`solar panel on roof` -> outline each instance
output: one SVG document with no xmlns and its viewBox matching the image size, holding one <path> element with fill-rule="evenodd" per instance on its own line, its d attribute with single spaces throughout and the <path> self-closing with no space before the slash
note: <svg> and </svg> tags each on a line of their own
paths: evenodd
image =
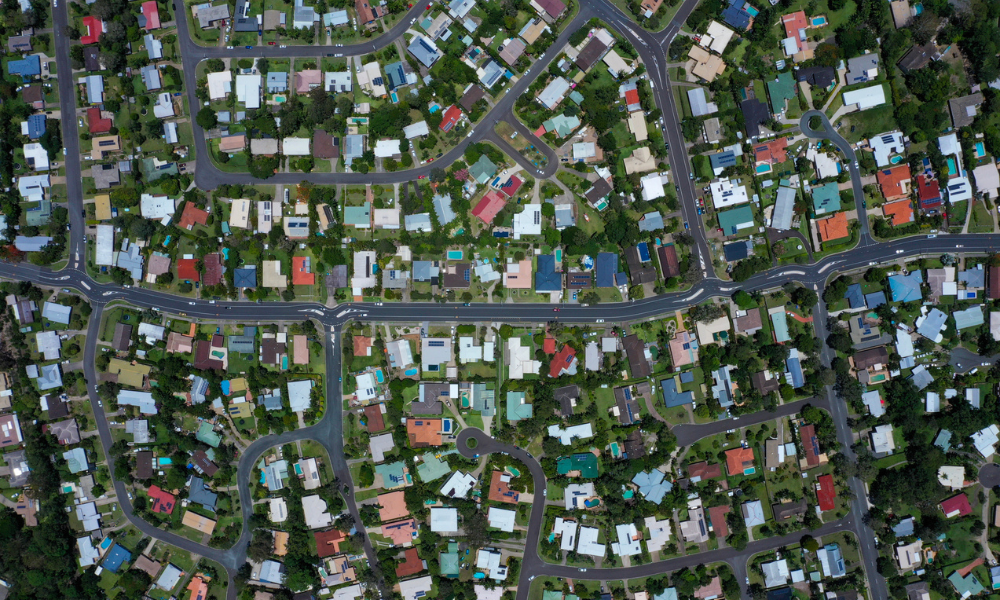
<svg viewBox="0 0 1000 600">
<path fill-rule="evenodd" d="M 444 346 L 444 342 L 442 341 L 431 341 L 427 344 L 432 347 L 442 347 Z"/>
</svg>

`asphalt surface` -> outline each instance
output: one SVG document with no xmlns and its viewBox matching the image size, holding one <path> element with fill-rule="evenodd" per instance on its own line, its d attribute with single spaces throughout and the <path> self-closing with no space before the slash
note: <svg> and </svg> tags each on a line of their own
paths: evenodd
<svg viewBox="0 0 1000 600">
<path fill-rule="evenodd" d="M 933 238 L 921 236 L 879 244 L 870 237 L 862 201 L 864 197 L 854 151 L 822 115 L 825 131 L 815 132 L 808 127 L 808 112 L 800 125 L 807 136 L 829 140 L 844 152 L 853 183 L 862 233 L 860 246 L 809 265 L 786 266 L 763 273 L 742 283 L 723 282 L 712 273 L 709 244 L 696 209 L 697 196 L 666 68 L 665 51 L 698 1 L 686 0 L 669 26 L 657 33 L 646 32 L 606 0 L 595 0 L 584 4 L 547 53 L 501 95 L 488 116 L 459 145 L 435 161 L 447 165 L 460 157 L 469 143 L 486 140 L 496 143 L 530 172 L 550 178 L 559 166 L 555 153 L 517 120 L 513 113 L 514 102 L 555 57 L 570 35 L 592 17 L 599 17 L 632 43 L 645 65 L 657 106 L 663 111 L 663 135 L 669 146 L 671 172 L 679 189 L 680 207 L 702 261 L 703 280 L 690 290 L 623 304 L 581 305 L 454 304 L 412 303 L 381 306 L 357 304 L 328 308 L 316 303 L 263 303 L 193 301 L 135 287 L 126 288 L 93 282 L 86 273 L 84 223 L 80 213 L 83 195 L 74 80 L 68 76 L 59 78 L 70 216 L 69 266 L 57 272 L 33 265 L 0 263 L 0 277 L 29 280 L 37 284 L 75 289 L 88 298 L 94 307 L 85 347 L 85 374 L 102 444 L 107 454 L 112 440 L 107 419 L 96 392 L 96 358 L 101 316 L 106 303 L 120 301 L 194 319 L 229 320 L 247 323 L 315 319 L 326 336 L 352 320 L 379 322 L 427 321 L 440 322 L 496 321 L 540 324 L 552 320 L 582 323 L 602 323 L 612 314 L 615 322 L 645 320 L 741 289 L 763 291 L 793 280 L 818 290 L 833 273 L 914 256 L 954 252 L 957 244 L 946 235 Z M 238 544 L 228 550 L 212 549 L 152 526 L 134 515 L 124 484 L 112 481 L 127 519 L 146 534 L 218 562 L 229 571 L 229 598 L 236 598 L 232 575 L 245 562 L 252 502 L 248 484 L 259 456 L 273 446 L 313 438 L 327 450 L 340 485 L 353 485 L 342 449 L 343 441 L 340 385 L 331 380 L 341 371 L 339 350 L 330 346 L 327 353 L 327 411 L 317 425 L 257 440 L 239 457 L 238 481 L 245 526 Z M 803 533 L 753 542 L 742 552 L 730 548 L 629 568 L 580 570 L 541 562 L 537 550 L 544 510 L 545 479 L 537 460 L 522 449 L 500 444 L 477 430 L 463 430 L 458 448 L 467 455 L 464 439 L 474 436 L 480 441 L 474 453 L 509 452 L 530 468 L 536 491 L 517 600 L 525 600 L 533 577 L 547 575 L 584 579 L 624 579 L 662 573 L 707 562 L 725 561 L 732 565 L 740 582 L 744 579 L 750 554 L 796 542 Z M 347 46 L 258 46 L 251 50 L 200 47 L 189 38 L 187 12 L 179 4 L 176 16 L 197 155 L 195 182 L 201 189 L 211 189 L 223 183 L 262 183 L 246 175 L 222 173 L 211 164 L 203 132 L 193 120 L 201 103 L 195 96 L 197 63 L 207 58 L 282 57 L 321 57 L 334 52 L 347 58 L 381 48 L 396 40 L 425 9 L 420 3 L 386 34 L 366 43 Z M 772 413 L 765 412 L 706 425 L 681 425 L 674 429 L 680 443 L 687 446 L 704 436 L 789 415 L 808 402 L 831 411 L 844 452 L 851 456 L 852 436 L 845 407 L 828 388 L 826 396 L 783 405 Z M 875 569 L 876 552 L 872 532 L 861 523 L 867 507 L 863 483 L 851 481 L 855 499 L 848 517 L 825 525 L 813 535 L 849 530 L 859 534 L 862 557 L 875 598 L 887 598 L 884 582 Z M 296 184 L 304 180 L 322 184 L 405 182 L 430 172 L 434 163 L 402 172 L 358 174 L 280 174 L 265 181 L 275 184 Z M 518 154 L 492 128 L 500 120 L 510 123 L 548 157 L 548 164 L 540 170 Z M 962 235 L 962 252 L 974 254 L 995 251 L 1000 235 Z M 55 35 L 58 73 L 71 73 L 68 38 Z M 60 31 L 68 22 L 65 3 L 54 10 L 54 31 Z M 825 339 L 825 306 L 821 303 L 815 313 L 818 338 Z M 370 565 L 379 565 L 367 536 L 364 547 Z M 349 511 L 360 526 L 360 518 L 352 495 L 347 496 Z M 823 360 L 829 365 L 829 350 L 824 348 Z"/>
</svg>

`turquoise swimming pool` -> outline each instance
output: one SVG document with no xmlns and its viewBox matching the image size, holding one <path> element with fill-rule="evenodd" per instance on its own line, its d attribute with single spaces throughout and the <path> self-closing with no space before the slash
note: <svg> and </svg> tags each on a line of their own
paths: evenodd
<svg viewBox="0 0 1000 600">
<path fill-rule="evenodd" d="M 827 20 L 825 16 L 821 16 L 817 17 L 813 17 L 811 20 L 812 27 L 820 27 L 824 26 L 828 24 Z"/>
<path fill-rule="evenodd" d="M 384 375 L 381 369 L 377 369 L 375 372 L 375 376 L 377 381 L 379 384 L 384 383 Z"/>
<path fill-rule="evenodd" d="M 390 94 L 391 100 L 393 103 L 398 103 L 398 97 L 396 93 L 394 92 L 393 92 Z"/>
<path fill-rule="evenodd" d="M 898 155 L 891 157 L 889 162 L 892 164 L 898 164 L 902 162 L 903 161 L 903 157 L 899 155 Z"/>
<path fill-rule="evenodd" d="M 957 176 L 959 175 L 956 161 L 952 156 L 947 159 L 948 170 L 950 176 Z"/>
<path fill-rule="evenodd" d="M 755 17 L 759 15 L 759 10 L 752 6 L 748 5 L 745 5 L 745 10 L 751 17 Z"/>
<path fill-rule="evenodd" d="M 108 537 L 106 537 L 99 545 L 100 549 L 105 550 L 106 550 L 110 547 L 113 542 L 112 538 Z"/>
<path fill-rule="evenodd" d="M 981 158 L 981 157 L 985 156 L 985 148 L 983 142 L 975 142 L 975 154 L 977 158 Z"/>
<path fill-rule="evenodd" d="M 415 376 L 419 373 L 418 369 L 414 368 L 410 368 L 406 370 L 405 369 L 404 374 L 406 376 Z"/>
<path fill-rule="evenodd" d="M 285 103 L 286 101 L 286 97 L 284 96 L 276 96 L 278 95 L 274 96 L 274 102 L 279 103 Z"/>
<path fill-rule="evenodd" d="M 447 253 L 447 258 L 450 260 L 462 260 L 464 256 L 464 252 L 460 250 L 449 250 Z"/>
<path fill-rule="evenodd" d="M 230 395 L 231 385 L 231 384 L 229 380 L 225 380 L 221 382 L 221 390 L 222 388 L 223 395 L 227 396 Z"/>
<path fill-rule="evenodd" d="M 561 262 L 562 256 L 562 249 L 560 248 L 561 249 L 556 249 L 555 254 L 555 258 L 556 262 Z"/>
<path fill-rule="evenodd" d="M 766 163 L 757 166 L 755 170 L 757 174 L 767 173 L 771 171 L 772 169 L 771 165 Z"/>
<path fill-rule="evenodd" d="M 172 459 L 168 457 L 160 457 L 162 458 L 158 458 L 158 464 L 161 466 L 168 466 L 172 464 Z"/>
<path fill-rule="evenodd" d="M 167 236 L 163 244 L 164 247 L 168 247 L 171 241 L 172 237 L 171 235 L 167 235 Z"/>
</svg>

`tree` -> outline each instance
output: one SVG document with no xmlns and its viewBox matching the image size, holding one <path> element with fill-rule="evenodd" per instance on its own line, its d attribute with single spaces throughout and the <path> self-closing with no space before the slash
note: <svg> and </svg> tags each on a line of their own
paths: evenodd
<svg viewBox="0 0 1000 600">
<path fill-rule="evenodd" d="M 206 130 L 214 128 L 218 122 L 217 115 L 215 111 L 208 107 L 203 107 L 198 113 L 196 117 L 196 121 L 199 127 Z"/>
<path fill-rule="evenodd" d="M 806 308 L 810 308 L 816 305 L 819 299 L 815 291 L 802 287 L 798 287 L 793 292 L 791 296 L 792 301 L 797 305 Z"/>
<path fill-rule="evenodd" d="M 247 548 L 247 556 L 252 560 L 259 563 L 270 558 L 273 552 L 274 544 L 273 535 L 270 530 L 262 529 L 254 530 L 252 539 Z"/>
</svg>

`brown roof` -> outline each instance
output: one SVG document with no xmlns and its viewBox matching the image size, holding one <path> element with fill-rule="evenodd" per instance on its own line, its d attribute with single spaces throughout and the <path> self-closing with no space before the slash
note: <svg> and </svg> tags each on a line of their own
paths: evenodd
<svg viewBox="0 0 1000 600">
<path fill-rule="evenodd" d="M 565 3 L 561 0 L 535 0 L 536 4 L 542 8 L 550 18 L 557 18 L 565 11 L 566 7 Z"/>
<path fill-rule="evenodd" d="M 623 342 L 628 359 L 632 378 L 643 378 L 649 376 L 651 372 L 650 366 L 644 355 L 644 344 L 635 333 L 624 338 Z"/>
<path fill-rule="evenodd" d="M 364 407 L 363 411 L 365 416 L 365 420 L 367 431 L 371 433 L 379 432 L 385 429 L 384 421 L 382 415 L 381 408 L 382 404 L 375 404 Z"/>
<path fill-rule="evenodd" d="M 407 427 L 407 433 L 411 448 L 417 448 L 442 445 L 441 431 L 442 423 L 442 419 L 412 418 L 408 418 L 406 423 Z"/>
<path fill-rule="evenodd" d="M 133 330 L 132 325 L 121 323 L 116 323 L 112 344 L 112 345 L 115 350 L 122 351 L 127 351 L 131 343 L 132 331 Z"/>
<path fill-rule="evenodd" d="M 577 56 L 575 63 L 582 71 L 587 71 L 598 61 L 608 48 L 604 43 L 595 36 L 590 41 Z"/>
<path fill-rule="evenodd" d="M 355 7 L 358 17 L 359 23 L 364 25 L 369 23 L 382 16 L 378 4 L 372 6 L 369 0 L 355 0 Z"/>
<path fill-rule="evenodd" d="M 591 188 L 586 191 L 584 195 L 592 204 L 596 204 L 602 198 L 613 192 L 612 186 L 603 178 L 598 178 L 593 184 Z"/>
<path fill-rule="evenodd" d="M 680 275 L 679 263 L 675 246 L 671 244 L 660 246 L 657 250 L 662 274 L 665 279 L 672 277 L 676 277 Z"/>
<path fill-rule="evenodd" d="M 745 316 L 735 318 L 735 329 L 737 333 L 741 333 L 762 328 L 762 317 L 759 309 L 754 308 L 749 310 Z"/>
<path fill-rule="evenodd" d="M 642 458 L 646 453 L 642 434 L 637 428 L 628 435 L 624 441 L 625 451 L 628 459 L 632 460 Z"/>
<path fill-rule="evenodd" d="M 990 299 L 1000 299 L 1000 266 L 990 266 L 988 273 L 988 293 Z"/>
<path fill-rule="evenodd" d="M 710 464 L 705 461 L 688 465 L 687 470 L 688 479 L 700 478 L 702 480 L 711 479 L 721 477 L 722 473 L 721 468 L 719 464 Z"/>
<path fill-rule="evenodd" d="M 315 129 L 313 139 L 313 156 L 317 158 L 330 159 L 339 158 L 340 154 L 339 145 L 341 140 L 320 129 Z"/>
<path fill-rule="evenodd" d="M 476 102 L 486 96 L 484 91 L 479 85 L 473 85 L 465 92 L 458 104 L 467 112 L 471 111 Z"/>
<path fill-rule="evenodd" d="M 203 277 L 203 284 L 206 286 L 212 286 L 217 285 L 222 282 L 222 261 L 221 254 L 217 253 L 213 253 L 205 256 L 203 260 L 205 271 Z"/>
<path fill-rule="evenodd" d="M 789 502 L 773 504 L 772 509 L 775 520 L 780 521 L 799 515 L 803 515 L 807 512 L 808 502 L 804 499 L 797 502 Z"/>
<path fill-rule="evenodd" d="M 271 337 L 262 339 L 262 363 L 270 365 L 277 365 L 281 355 L 285 353 L 286 348 L 284 343 L 278 343 L 277 338 Z"/>
<path fill-rule="evenodd" d="M 424 566 L 423 562 L 420 558 L 416 548 L 408 548 L 404 554 L 404 560 L 397 564 L 395 572 L 397 577 L 401 578 L 417 574 L 424 570 Z"/>
<path fill-rule="evenodd" d="M 206 476 L 211 477 L 215 475 L 219 468 L 215 463 L 210 460 L 205 452 L 201 450 L 195 451 L 192 456 L 192 461 L 194 465 L 202 470 Z"/>
<path fill-rule="evenodd" d="M 48 419 L 54 419 L 63 417 L 69 414 L 69 403 L 61 400 L 58 395 L 53 394 L 46 397 L 47 398 L 48 414 Z"/>
<path fill-rule="evenodd" d="M 153 454 L 149 451 L 142 451 L 137 453 L 136 468 L 136 477 L 139 479 L 151 479 L 153 472 Z"/>
<path fill-rule="evenodd" d="M 888 352 L 884 346 L 882 346 L 855 353 L 853 356 L 854 365 L 856 370 L 865 370 L 878 364 L 885 365 L 888 361 Z"/>
<path fill-rule="evenodd" d="M 494 469 L 491 475 L 491 480 L 488 495 L 488 500 L 511 504 L 517 504 L 519 499 L 519 492 L 510 489 L 509 484 L 509 475 L 505 478 L 505 473 Z"/>
<path fill-rule="evenodd" d="M 314 537 L 316 541 L 318 558 L 322 558 L 340 553 L 339 543 L 347 538 L 343 532 L 336 529 L 320 532 L 314 532 Z"/>
<path fill-rule="evenodd" d="M 709 507 L 707 511 L 717 539 L 721 538 L 723 539 L 728 536 L 728 526 L 726 520 L 726 515 L 731 511 L 731 507 L 727 505 Z"/>
<path fill-rule="evenodd" d="M 32 85 L 24 88 L 21 93 L 23 101 L 29 104 L 33 104 L 35 102 L 44 102 L 44 94 L 40 85 Z"/>
<path fill-rule="evenodd" d="M 160 563 L 151 559 L 142 553 L 133 565 L 133 568 L 146 572 L 151 578 L 155 579 L 162 566 Z"/>
<path fill-rule="evenodd" d="M 211 353 L 212 347 L 222 347 L 223 335 L 215 334 L 211 342 L 204 340 L 200 340 L 196 341 L 194 367 L 201 370 L 222 370 L 224 366 L 223 362 L 219 359 L 211 357 Z"/>
<path fill-rule="evenodd" d="M 449 265 L 444 272 L 442 285 L 446 288 L 450 288 L 465 289 L 471 287 L 471 277 L 467 277 L 466 274 L 471 272 L 471 263 L 457 263 Z"/>
<path fill-rule="evenodd" d="M 638 246 L 632 246 L 625 251 L 625 257 L 628 267 L 630 280 L 633 285 L 655 282 L 657 278 L 656 272 L 650 263 L 644 263 L 640 260 Z"/>
<path fill-rule="evenodd" d="M 779 390 L 780 386 L 780 381 L 777 377 L 773 376 L 769 379 L 765 378 L 767 374 L 763 371 L 751 374 L 751 381 L 755 389 L 763 395 L 765 395 Z"/>
</svg>

